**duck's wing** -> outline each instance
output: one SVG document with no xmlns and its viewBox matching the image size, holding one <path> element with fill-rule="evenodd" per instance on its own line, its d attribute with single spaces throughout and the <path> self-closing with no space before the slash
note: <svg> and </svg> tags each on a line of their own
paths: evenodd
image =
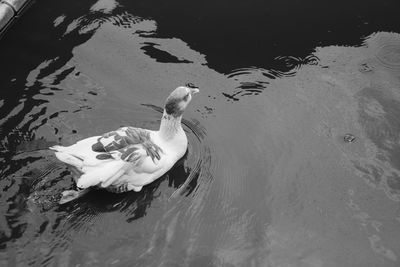
<svg viewBox="0 0 400 267">
<path fill-rule="evenodd" d="M 116 181 L 126 172 L 127 168 L 133 169 L 137 173 L 154 173 L 162 167 L 156 162 L 161 159 L 162 149 L 152 141 L 150 131 L 145 129 L 130 127 L 124 127 L 115 131 L 109 132 L 103 135 L 97 139 L 97 142 L 92 145 L 92 151 L 100 153 L 95 157 L 99 160 L 103 160 L 108 161 L 114 159 L 116 164 L 123 162 L 126 162 L 120 167 L 114 169 L 119 170 L 113 175 L 109 176 L 101 182 L 101 187 L 106 187 L 112 184 Z"/>
<path fill-rule="evenodd" d="M 154 173 L 162 167 L 158 162 L 161 158 L 163 153 L 162 149 L 156 144 L 152 140 L 150 131 L 145 129 L 130 127 L 124 127 L 117 130 L 106 133 L 101 136 L 90 137 L 80 141 L 73 145 L 67 147 L 57 146 L 50 147 L 56 151 L 57 158 L 66 163 L 76 167 L 83 173 L 77 180 L 78 187 L 83 188 L 96 185 L 100 183 L 103 185 L 110 184 L 117 180 L 124 174 L 132 170 L 136 173 Z"/>
<path fill-rule="evenodd" d="M 120 159 L 126 162 L 132 163 L 136 165 L 140 164 L 145 158 L 150 157 L 153 163 L 161 159 L 162 149 L 152 141 L 149 130 L 132 127 L 122 127 L 120 129 L 106 133 L 97 139 L 97 142 L 92 145 L 92 151 L 100 153 L 95 157 L 100 160 L 105 159 Z"/>
</svg>

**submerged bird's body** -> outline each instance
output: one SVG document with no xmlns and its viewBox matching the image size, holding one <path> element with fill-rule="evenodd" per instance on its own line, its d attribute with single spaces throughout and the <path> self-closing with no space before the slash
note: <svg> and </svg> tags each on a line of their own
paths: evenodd
<svg viewBox="0 0 400 267">
<path fill-rule="evenodd" d="M 198 92 L 197 88 L 177 87 L 167 99 L 159 130 L 155 131 L 132 127 L 123 127 L 99 136 L 94 136 L 81 140 L 69 147 L 55 146 L 51 147 L 58 159 L 72 166 L 77 169 L 76 183 L 78 188 L 85 189 L 95 186 L 101 187 L 113 192 L 140 191 L 143 186 L 152 182 L 167 172 L 185 153 L 187 149 L 187 137 L 181 125 L 182 113 L 191 99 L 192 94 Z M 78 191 L 68 190 L 64 192 L 60 202 L 64 203 L 73 200 L 87 191 Z"/>
</svg>

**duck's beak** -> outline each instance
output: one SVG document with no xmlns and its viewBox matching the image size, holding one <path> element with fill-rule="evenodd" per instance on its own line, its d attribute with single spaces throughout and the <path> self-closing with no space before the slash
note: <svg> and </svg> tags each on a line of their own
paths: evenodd
<svg viewBox="0 0 400 267">
<path fill-rule="evenodd" d="M 199 89 L 197 88 L 189 88 L 191 94 L 194 94 L 199 93 Z"/>
</svg>

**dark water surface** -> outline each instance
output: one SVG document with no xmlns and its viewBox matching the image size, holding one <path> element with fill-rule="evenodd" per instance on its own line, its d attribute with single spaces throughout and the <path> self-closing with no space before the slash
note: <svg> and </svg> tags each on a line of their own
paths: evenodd
<svg viewBox="0 0 400 267">
<path fill-rule="evenodd" d="M 0 266 L 269 266 L 273 267 L 364 266 L 400 266 L 400 57 L 400 25 L 395 1 L 314 1 L 118 1 L 114 0 L 86 1 L 57 1 L 43 0 L 36 3 L 1 40 L 0 159 Z M 77 201 L 61 206 L 57 204 L 60 192 L 73 187 L 72 175 L 66 166 L 58 162 L 47 148 L 57 142 L 64 145 L 126 125 L 157 129 L 164 100 L 172 89 L 188 82 L 199 86 L 201 93 L 196 96 L 185 114 L 184 127 L 189 139 L 189 150 L 170 172 L 138 193 L 114 194 L 97 190 Z"/>
</svg>

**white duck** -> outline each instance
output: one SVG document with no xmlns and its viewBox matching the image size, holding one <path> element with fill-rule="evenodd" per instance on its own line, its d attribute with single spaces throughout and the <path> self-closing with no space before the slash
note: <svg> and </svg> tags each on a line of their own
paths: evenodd
<svg viewBox="0 0 400 267">
<path fill-rule="evenodd" d="M 132 127 L 123 127 L 99 136 L 95 136 L 84 139 L 68 147 L 60 146 L 53 146 L 49 148 L 56 151 L 55 155 L 59 160 L 75 167 L 78 171 L 75 180 L 79 191 L 69 190 L 63 192 L 60 203 L 65 203 L 85 194 L 90 187 L 96 186 L 105 188 L 113 192 L 140 191 L 143 186 L 152 182 L 167 172 L 185 153 L 187 149 L 187 137 L 181 125 L 182 114 L 192 98 L 193 94 L 199 92 L 198 88 L 189 85 L 176 88 L 167 98 L 159 130 L 155 131 Z"/>
</svg>

